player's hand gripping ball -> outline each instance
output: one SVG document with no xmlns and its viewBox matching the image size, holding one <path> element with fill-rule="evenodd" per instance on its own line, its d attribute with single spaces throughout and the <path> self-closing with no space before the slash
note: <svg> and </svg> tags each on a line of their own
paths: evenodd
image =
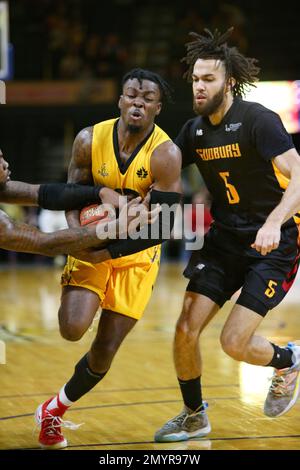
<svg viewBox="0 0 300 470">
<path fill-rule="evenodd" d="M 90 225 L 96 224 L 107 219 L 108 217 L 108 211 L 104 210 L 102 206 L 97 204 L 93 204 L 83 208 L 80 213 L 80 222 L 81 226 Z"/>
</svg>

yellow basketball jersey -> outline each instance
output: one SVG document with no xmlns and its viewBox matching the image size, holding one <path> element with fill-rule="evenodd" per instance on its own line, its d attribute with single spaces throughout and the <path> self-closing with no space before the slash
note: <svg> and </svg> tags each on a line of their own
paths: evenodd
<svg viewBox="0 0 300 470">
<path fill-rule="evenodd" d="M 151 133 L 139 144 L 125 164 L 123 164 L 120 158 L 117 131 L 118 118 L 101 122 L 95 125 L 93 129 L 92 152 L 92 172 L 95 185 L 99 184 L 121 192 L 123 195 L 129 191 L 137 193 L 144 198 L 150 186 L 153 182 L 153 177 L 151 173 L 150 164 L 151 156 L 156 147 L 165 142 L 170 140 L 169 136 L 155 124 Z"/>
</svg>

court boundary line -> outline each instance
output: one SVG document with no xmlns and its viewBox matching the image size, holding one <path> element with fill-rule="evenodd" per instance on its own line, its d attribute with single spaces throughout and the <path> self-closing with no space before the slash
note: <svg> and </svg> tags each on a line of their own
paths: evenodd
<svg viewBox="0 0 300 470">
<path fill-rule="evenodd" d="M 167 400 L 153 401 L 139 402 L 119 403 L 107 404 L 95 405 L 83 407 L 73 407 L 68 410 L 68 412 L 72 412 L 85 410 L 89 410 L 105 408 L 128 407 L 128 406 L 153 405 L 158 404 L 177 403 L 183 401 L 177 398 L 176 400 Z M 0 417 L 0 421 L 12 419 L 22 418 L 23 417 L 34 416 L 35 412 L 31 413 L 26 413 L 18 415 Z M 207 400 L 234 400 L 239 397 L 211 397 Z"/>
<path fill-rule="evenodd" d="M 246 440 L 258 440 L 279 439 L 300 438 L 300 434 L 294 434 L 290 435 L 254 436 L 243 436 L 219 437 L 192 439 L 188 441 L 169 442 L 159 443 L 152 440 L 150 441 L 137 441 L 127 442 L 105 443 L 82 444 L 76 445 L 68 445 L 66 449 L 71 449 L 75 450 L 76 448 L 93 447 L 116 446 L 133 445 L 152 444 L 159 445 L 163 446 L 172 444 L 177 445 L 183 444 L 186 442 L 202 442 L 204 443 L 208 441 L 223 441 Z M 16 448 L 0 449 L 1 450 L 8 450 L 12 451 L 19 450 L 41 450 L 41 447 L 30 447 L 28 448 Z M 137 450 L 159 450 L 159 449 L 134 449 Z M 172 448 L 167 449 L 167 450 L 172 451 Z M 206 449 L 198 449 L 201 451 Z M 165 451 L 166 449 L 160 449 Z M 191 449 L 187 449 L 188 452 Z M 237 448 L 236 451 L 240 451 Z"/>
<path fill-rule="evenodd" d="M 155 387 L 135 388 L 113 389 L 92 390 L 88 393 L 97 394 L 109 393 L 122 392 L 139 392 L 161 390 L 172 390 L 174 389 L 179 390 L 178 386 L 167 386 L 165 387 Z M 34 397 L 43 396 L 43 395 L 47 396 L 56 395 L 56 392 L 43 392 L 27 394 L 2 395 L 0 395 L 0 399 L 4 399 Z M 204 390 L 207 388 L 222 388 L 235 387 L 239 387 L 239 384 L 230 384 L 222 385 L 219 384 L 215 385 L 205 385 Z"/>
</svg>

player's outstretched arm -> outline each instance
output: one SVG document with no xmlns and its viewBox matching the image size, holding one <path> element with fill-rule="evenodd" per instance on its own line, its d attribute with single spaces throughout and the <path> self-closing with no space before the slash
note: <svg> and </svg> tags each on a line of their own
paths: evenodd
<svg viewBox="0 0 300 470">
<path fill-rule="evenodd" d="M 89 186 L 78 184 L 56 183 L 51 183 L 38 185 L 34 185 L 23 182 L 15 181 L 9 181 L 0 192 L 0 202 L 19 204 L 25 206 L 37 206 L 51 210 L 62 210 L 62 211 L 79 209 L 90 204 L 110 201 L 117 208 L 119 194 L 112 190 L 101 186 Z"/>
<path fill-rule="evenodd" d="M 16 204 L 24 205 L 37 206 L 38 204 L 38 197 L 40 185 L 35 185 L 17 181 L 8 181 L 0 192 L 0 201 L 2 202 Z"/>
<path fill-rule="evenodd" d="M 39 254 L 49 256 L 55 256 L 59 254 L 74 254 L 91 247 L 99 247 L 104 246 L 113 235 L 117 237 L 126 235 L 128 231 L 133 229 L 142 222 L 139 215 L 140 197 L 123 206 L 118 219 L 113 219 L 109 220 L 104 224 L 93 225 L 77 228 L 62 230 L 51 233 L 45 233 L 32 226 L 22 223 L 15 222 L 11 219 L 2 211 L 0 211 L 0 247 L 9 250 Z M 108 258 L 105 250 L 98 251 L 97 256 L 97 262 L 101 262 Z M 158 207 L 151 212 L 147 212 L 147 215 L 154 220 L 158 216 L 159 210 Z M 144 224 L 148 220 L 144 218 Z"/>
<path fill-rule="evenodd" d="M 66 230 L 62 230 L 51 233 L 45 233 L 32 226 L 22 223 L 15 222 L 11 219 L 2 211 L 0 211 L 0 247 L 4 249 L 9 250 L 39 254 L 49 256 L 55 256 L 59 254 L 67 254 L 77 250 L 92 246 L 104 245 L 106 240 L 99 240 L 96 231 L 96 226 L 92 226 Z"/>
</svg>

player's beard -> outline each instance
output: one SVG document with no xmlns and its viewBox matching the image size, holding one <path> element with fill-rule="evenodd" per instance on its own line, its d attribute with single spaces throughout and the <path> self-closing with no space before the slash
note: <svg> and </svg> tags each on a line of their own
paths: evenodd
<svg viewBox="0 0 300 470">
<path fill-rule="evenodd" d="M 140 132 L 141 130 L 142 132 L 142 126 L 137 126 L 132 124 L 128 124 L 127 127 L 128 132 L 132 134 L 136 134 Z"/>
<path fill-rule="evenodd" d="M 193 109 L 195 113 L 195 114 L 203 116 L 209 116 L 217 112 L 221 105 L 222 105 L 225 95 L 225 82 L 222 87 L 220 89 L 211 99 L 207 101 L 205 105 L 198 105 L 193 98 Z"/>
</svg>

